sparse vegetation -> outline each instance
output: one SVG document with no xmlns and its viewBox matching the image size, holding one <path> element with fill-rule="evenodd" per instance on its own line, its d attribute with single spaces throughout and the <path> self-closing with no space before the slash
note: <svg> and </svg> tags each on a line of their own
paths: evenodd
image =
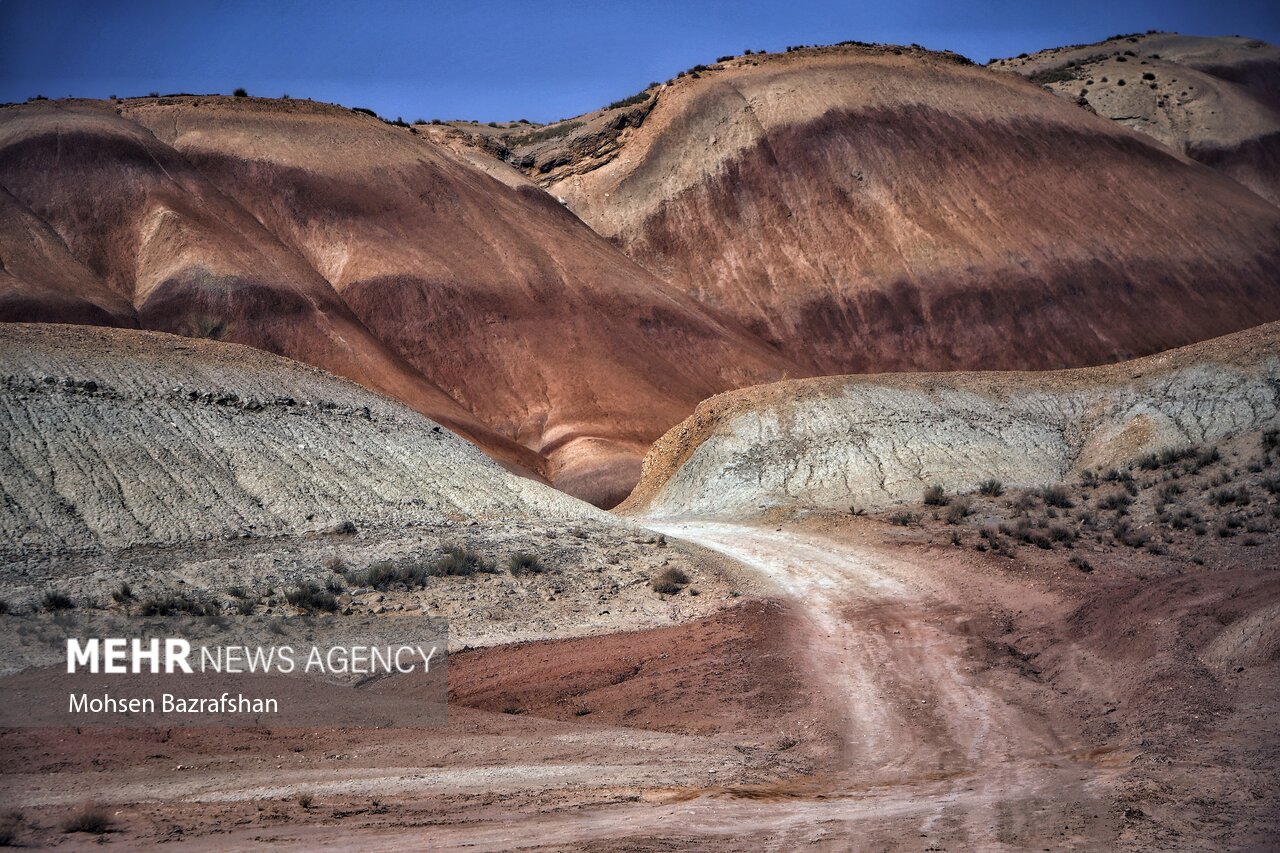
<svg viewBox="0 0 1280 853">
<path fill-rule="evenodd" d="M 636 105 L 645 102 L 651 97 L 649 91 L 643 91 L 633 95 L 611 103 L 605 108 L 612 110 Z"/>
<path fill-rule="evenodd" d="M 678 568 L 668 567 L 651 579 L 650 585 L 654 592 L 672 595 L 679 593 L 689 582 L 687 574 Z"/>
<path fill-rule="evenodd" d="M 568 121 L 554 124 L 532 131 L 522 133 L 509 137 L 509 143 L 514 146 L 532 145 L 563 137 L 586 124 L 581 121 Z"/>
<path fill-rule="evenodd" d="M 292 590 L 286 592 L 286 600 L 292 605 L 307 611 L 314 611 L 335 612 L 339 606 L 335 596 L 312 581 L 304 581 Z"/>
<path fill-rule="evenodd" d="M 468 576 L 482 573 L 491 574 L 497 570 L 478 553 L 456 545 L 446 548 L 443 555 L 432 561 L 406 560 L 398 562 L 387 560 L 375 562 L 362 572 L 349 572 L 346 577 L 349 584 L 359 587 L 369 587 L 380 590 L 396 587 L 408 588 L 425 586 L 431 577 Z"/>
<path fill-rule="evenodd" d="M 981 495 L 991 497 L 998 497 L 1004 495 L 1004 487 L 1000 480 L 993 479 L 988 479 L 980 483 L 978 487 L 978 491 Z"/>
<path fill-rule="evenodd" d="M 50 591 L 45 593 L 41 600 L 41 605 L 45 611 L 52 612 L 73 609 L 75 605 L 74 601 L 67 595 L 58 591 Z"/>
<path fill-rule="evenodd" d="M 147 598 L 141 605 L 140 614 L 145 617 L 167 617 L 183 613 L 194 615 L 204 615 L 205 611 L 203 603 L 182 595 L 174 594 L 169 594 Z"/>
<path fill-rule="evenodd" d="M 1041 489 L 1039 496 L 1046 506 L 1063 509 L 1073 508 L 1075 504 L 1071 499 L 1069 492 L 1064 486 L 1059 485 L 1055 485 Z"/>
<path fill-rule="evenodd" d="M 112 831 L 114 826 L 114 822 L 105 810 L 94 806 L 86 806 L 63 821 L 61 827 L 64 833 L 75 833 L 79 832 L 102 835 Z"/>
<path fill-rule="evenodd" d="M 511 575 L 519 576 L 545 573 L 545 567 L 536 555 L 524 552 L 519 552 L 511 555 L 508 560 L 508 569 Z"/>
<path fill-rule="evenodd" d="M 948 503 L 948 499 L 942 486 L 934 484 L 925 488 L 923 495 L 923 504 L 933 506 L 943 506 Z"/>
</svg>

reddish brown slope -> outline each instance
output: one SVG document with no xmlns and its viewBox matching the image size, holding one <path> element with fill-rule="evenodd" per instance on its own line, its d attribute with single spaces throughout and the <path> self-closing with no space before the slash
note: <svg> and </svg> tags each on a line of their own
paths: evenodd
<svg viewBox="0 0 1280 853">
<path fill-rule="evenodd" d="M 151 129 L 326 278 L 366 326 L 486 424 L 547 456 L 553 482 L 570 492 L 608 506 L 625 496 L 638 477 L 639 462 L 650 442 L 712 392 L 781 376 L 787 363 L 745 333 L 725 326 L 622 255 L 541 190 L 526 182 L 502 183 L 425 137 L 348 110 L 300 102 L 202 98 L 198 108 L 188 99 L 137 102 L 124 115 Z"/>
<path fill-rule="evenodd" d="M 592 122 L 563 136 L 564 158 L 540 150 L 540 163 L 559 164 L 534 174 L 583 218 L 654 272 L 745 324 L 818 373 L 967 368 L 1046 368 L 1097 363 L 1166 349 L 1280 317 L 1280 211 L 1230 180 L 1011 75 L 996 74 L 937 54 L 849 47 L 740 59 L 666 85 L 640 128 L 625 129 L 614 149 L 588 163 L 574 154 L 578 134 L 599 131 Z"/>
<path fill-rule="evenodd" d="M 103 325 L 132 325 L 133 307 L 129 301 L 106 287 L 70 253 L 58 234 L 0 186 L 0 321 L 68 323 Z"/>
<path fill-rule="evenodd" d="M 5 319 L 74 321 L 126 325 L 238 342 L 307 362 L 397 398 L 484 446 L 499 458 L 534 469 L 540 464 L 536 455 L 488 431 L 455 402 L 372 336 L 319 275 L 177 154 L 138 125 L 117 115 L 113 107 L 91 101 L 9 107 L 0 114 L 0 184 L 10 193 L 2 204 L 7 244 L 33 246 L 56 261 L 41 278 L 22 273 L 4 282 Z"/>
<path fill-rule="evenodd" d="M 346 109 L 304 102 L 202 97 L 146 99 L 128 103 L 60 102 L 13 107 L 0 114 L 0 184 L 53 229 L 95 278 L 132 307 L 142 326 L 187 334 L 223 337 L 307 361 L 403 399 L 506 459 L 545 473 L 564 490 L 607 506 L 631 490 L 647 445 L 711 393 L 784 376 L 790 364 L 743 330 L 727 326 L 632 262 L 537 187 L 508 170 L 506 184 L 426 138 Z M 89 281 L 67 282 L 65 292 L 86 292 Z"/>
</svg>

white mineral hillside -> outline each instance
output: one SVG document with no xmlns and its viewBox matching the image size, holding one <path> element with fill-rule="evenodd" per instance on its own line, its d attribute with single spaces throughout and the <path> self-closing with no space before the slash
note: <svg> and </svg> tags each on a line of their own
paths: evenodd
<svg viewBox="0 0 1280 853">
<path fill-rule="evenodd" d="M 1010 485 L 1036 486 L 1058 482 L 1082 470 L 1124 465 L 1154 451 L 1216 441 L 1280 425 L 1280 323 L 1267 325 L 1148 358 L 1102 367 L 1055 372 L 915 374 L 833 377 L 777 383 L 715 396 L 656 443 L 646 458 L 640 484 L 621 510 L 656 517 L 690 516 L 747 518 L 774 509 L 845 510 L 854 505 L 869 509 L 919 500 L 926 485 L 938 484 L 950 491 L 967 491 L 991 477 Z"/>
<path fill-rule="evenodd" d="M 149 332 L 53 325 L 0 324 L 0 492 L 0 535 L 5 553 L 174 543 L 247 534 L 272 535 L 318 531 L 348 522 L 373 526 L 474 518 L 609 518 L 582 502 L 505 471 L 472 445 L 405 406 L 323 371 L 250 348 Z"/>
</svg>

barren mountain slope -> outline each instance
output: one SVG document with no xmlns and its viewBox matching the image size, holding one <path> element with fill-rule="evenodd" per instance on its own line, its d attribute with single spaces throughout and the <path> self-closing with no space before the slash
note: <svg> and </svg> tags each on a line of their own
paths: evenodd
<svg viewBox="0 0 1280 853">
<path fill-rule="evenodd" d="M 132 322 L 133 308 L 128 300 L 103 285 L 96 276 L 70 254 L 58 234 L 0 186 L 0 319 L 116 325 L 128 325 Z"/>
<path fill-rule="evenodd" d="M 241 535 L 264 536 L 319 531 L 342 523 L 369 524 L 429 523 L 451 518 L 607 518 L 586 504 L 506 472 L 473 446 L 398 403 L 319 370 L 249 348 L 140 331 L 40 324 L 0 324 L 0 492 L 0 535 L 6 551 L 72 553 L 75 549 L 177 543 Z"/>
<path fill-rule="evenodd" d="M 728 327 L 633 263 L 528 181 L 497 181 L 454 152 L 410 131 L 343 108 L 300 101 L 213 97 L 144 98 L 112 105 L 90 102 L 41 103 L 6 110 L 0 118 L 0 182 L 63 235 L 74 255 L 136 304 L 142 325 L 191 334 L 212 334 L 303 359 L 405 400 L 505 457 L 544 473 L 570 492 L 607 505 L 626 495 L 638 475 L 639 461 L 649 443 L 711 393 L 786 376 L 789 363 L 741 329 Z"/>
<path fill-rule="evenodd" d="M 143 101 L 126 108 L 126 115 L 152 129 L 323 274 L 367 326 L 485 423 L 547 456 L 552 481 L 569 492 L 610 505 L 625 496 L 637 477 L 639 460 L 650 442 L 712 392 L 783 375 L 785 363 L 761 343 L 714 320 L 688 298 L 671 290 L 617 251 L 537 187 L 502 184 L 418 134 L 351 111 L 296 102 L 203 99 L 198 109 L 185 100 Z"/>
<path fill-rule="evenodd" d="M 1110 366 L 1041 373 L 916 374 L 836 377 L 792 381 L 727 393 L 708 400 L 687 420 L 657 442 L 646 458 L 641 483 L 621 509 L 656 516 L 750 517 L 775 508 L 846 510 L 854 504 L 867 510 L 918 499 L 926 485 L 938 484 L 950 491 L 968 491 L 990 477 L 1012 485 L 1032 486 L 1061 482 L 1071 472 L 1128 464 L 1149 453 L 1223 440 L 1237 434 L 1280 426 L 1280 324 L 1271 324 L 1148 358 Z"/>
<path fill-rule="evenodd" d="M 238 342 L 307 362 L 394 396 L 481 444 L 497 457 L 536 471 L 541 465 L 535 454 L 493 433 L 369 333 L 319 275 L 169 148 L 105 103 L 76 101 L 14 106 L 0 111 L 0 183 L 18 203 L 5 203 L 6 244 L 39 244 L 59 265 L 49 265 L 36 292 L 25 275 L 22 282 L 6 281 L 2 320 L 78 321 L 134 326 Z M 99 312 L 81 307 L 85 301 L 104 308 Z M 53 269 L 66 270 L 54 280 Z"/>
<path fill-rule="evenodd" d="M 1152 137 L 1171 148 L 1226 173 L 1274 204 L 1280 204 L 1280 48 L 1246 37 L 1196 37 L 1164 32 L 1115 37 L 1102 43 L 1056 48 L 1017 58 L 997 60 L 988 65 L 994 70 L 1015 72 L 1100 115 Z"/>
<path fill-rule="evenodd" d="M 641 125 L 624 128 L 599 157 L 581 138 L 599 131 L 596 117 L 560 136 L 560 155 L 540 147 L 530 172 L 588 222 L 661 277 L 734 317 L 815 372 L 1066 367 L 1105 362 L 1167 349 L 1280 317 L 1280 210 L 1222 176 L 1016 77 L 966 65 L 959 57 L 916 50 L 849 46 L 742 57 L 677 79 L 660 88 Z"/>
</svg>

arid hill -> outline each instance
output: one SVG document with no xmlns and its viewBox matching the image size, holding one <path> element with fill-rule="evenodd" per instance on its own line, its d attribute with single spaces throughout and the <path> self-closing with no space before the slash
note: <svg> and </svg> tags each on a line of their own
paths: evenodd
<svg viewBox="0 0 1280 853">
<path fill-rule="evenodd" d="M 43 299 L 6 297 L 6 319 L 109 322 L 244 343 L 319 366 L 400 399 L 480 444 L 496 457 L 544 475 L 566 490 L 607 506 L 629 492 L 647 444 L 712 392 L 785 376 L 788 363 L 741 330 L 726 325 L 634 264 L 529 182 L 500 182 L 420 134 L 347 109 L 299 101 L 177 96 L 121 102 L 52 102 L 10 107 L 0 113 L 0 180 L 36 229 L 43 222 L 81 264 L 57 279 L 9 285 L 15 294 L 45 293 Z M 88 308 L 115 294 L 95 317 Z"/>
<path fill-rule="evenodd" d="M 0 451 L 0 531 L 6 553 L 24 555 L 149 544 L 167 545 L 239 536 L 271 536 L 323 531 L 350 522 L 358 526 L 437 522 L 448 519 L 607 519 L 589 505 L 507 472 L 475 448 L 409 408 L 319 370 L 249 348 L 141 331 L 42 324 L 0 324 L 0 431 L 6 436 Z"/>
<path fill-rule="evenodd" d="M 1096 364 L 1168 349 L 1280 317 L 1280 210 L 1223 176 L 1015 76 L 972 66 L 960 57 L 917 50 L 852 45 L 741 57 L 684 74 L 635 103 L 542 129 L 505 128 L 491 145 L 506 144 L 508 158 L 655 274 L 751 329 L 814 373 L 967 369 L 1039 369 Z"/>
<path fill-rule="evenodd" d="M 1280 204 L 1280 48 L 1246 37 L 1193 37 L 1164 32 L 1119 36 L 1100 43 L 1057 48 L 989 63 L 991 69 L 1018 73 L 1089 110 L 1149 136 L 1170 148 L 1229 175 L 1274 204 Z"/>
<path fill-rule="evenodd" d="M 1045 486 L 1081 472 L 1131 464 L 1146 454 L 1221 442 L 1239 434 L 1280 427 L 1280 324 L 1272 323 L 1222 338 L 1135 361 L 1100 367 L 1038 373 L 902 374 L 796 380 L 722 394 L 700 405 L 694 415 L 659 440 L 646 458 L 641 482 L 622 510 L 654 516 L 752 517 L 774 509 L 825 510 L 874 509 L 919 499 L 926 485 L 940 485 L 948 491 L 971 491 L 990 477 L 1016 486 Z"/>
<path fill-rule="evenodd" d="M 71 322 L 141 327 L 246 344 L 315 365 L 397 398 L 485 447 L 499 459 L 537 471 L 538 455 L 491 431 L 369 332 L 319 274 L 173 150 L 140 126 L 119 116 L 115 107 L 98 102 L 42 103 L 0 110 L 0 216 L 5 217 L 0 242 L 7 272 L 0 319 L 10 321 Z"/>
</svg>

